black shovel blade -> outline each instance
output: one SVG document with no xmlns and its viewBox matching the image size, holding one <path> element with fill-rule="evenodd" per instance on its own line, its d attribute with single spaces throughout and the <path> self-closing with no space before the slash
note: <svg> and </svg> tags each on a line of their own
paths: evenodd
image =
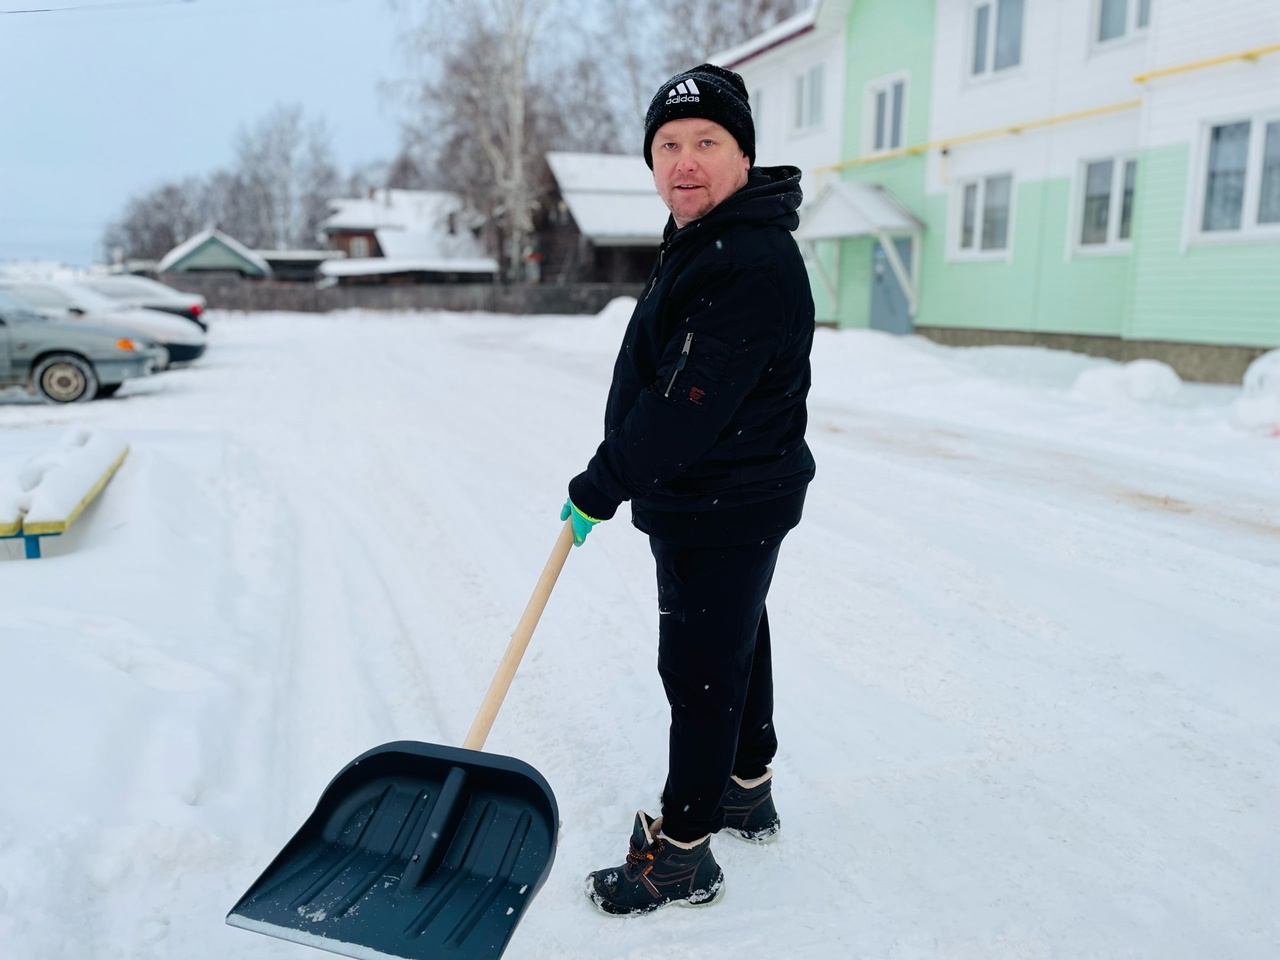
<svg viewBox="0 0 1280 960">
<path fill-rule="evenodd" d="M 513 757 L 401 740 L 372 749 L 348 764 L 327 787 L 312 815 L 226 917 L 229 924 L 351 957 L 471 960 L 500 957 L 515 928 L 552 867 L 558 835 L 558 806 L 549 784 L 533 767 Z"/>
</svg>

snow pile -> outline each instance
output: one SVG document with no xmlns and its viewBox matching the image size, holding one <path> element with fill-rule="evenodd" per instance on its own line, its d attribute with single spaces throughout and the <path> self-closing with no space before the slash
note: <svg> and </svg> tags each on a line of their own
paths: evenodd
<svg viewBox="0 0 1280 960">
<path fill-rule="evenodd" d="M 600 320 L 610 323 L 625 325 L 629 320 L 636 306 L 638 300 L 634 297 L 625 296 L 614 298 L 597 315 Z"/>
<path fill-rule="evenodd" d="M 1234 403 L 1235 420 L 1248 429 L 1280 434 L 1280 349 L 1274 349 L 1255 359 L 1246 370 L 1242 383 L 1242 394 Z"/>
<path fill-rule="evenodd" d="M 22 464 L 18 458 L 0 459 L 0 528 L 6 527 L 21 518 L 24 493 L 18 477 Z"/>
<path fill-rule="evenodd" d="M 11 460 L 0 468 L 0 515 L 11 517 L 10 510 L 25 515 L 26 526 L 72 520 L 88 494 L 100 480 L 111 472 L 127 452 L 128 446 L 122 439 L 104 431 L 79 428 L 67 432 L 52 450 L 21 460 Z"/>
<path fill-rule="evenodd" d="M 1149 359 L 1141 359 L 1118 365 L 1109 365 L 1083 371 L 1076 380 L 1071 392 L 1075 398 L 1105 405 L 1132 403 L 1167 403 L 1176 399 L 1182 388 L 1181 377 L 1166 363 Z"/>
</svg>

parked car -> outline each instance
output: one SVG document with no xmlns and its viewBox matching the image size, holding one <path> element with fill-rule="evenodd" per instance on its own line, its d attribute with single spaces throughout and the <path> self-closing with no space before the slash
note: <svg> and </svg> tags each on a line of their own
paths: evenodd
<svg viewBox="0 0 1280 960">
<path fill-rule="evenodd" d="M 35 307 L 37 311 L 51 319 L 95 323 L 116 327 L 150 338 L 165 347 L 171 364 L 187 364 L 199 358 L 206 349 L 206 333 L 194 324 L 169 314 L 142 308 L 124 306 L 78 284 L 58 281 L 14 280 L 0 279 L 0 291 L 5 291 Z"/>
<path fill-rule="evenodd" d="M 77 283 L 122 304 L 167 312 L 182 316 L 196 323 L 205 331 L 209 328 L 204 315 L 207 305 L 206 298 L 201 295 L 181 292 L 163 283 L 140 276 L 122 274 L 80 279 Z"/>
<path fill-rule="evenodd" d="M 112 396 L 127 379 L 146 376 L 167 365 L 168 359 L 164 348 L 150 339 L 119 329 L 87 323 L 50 320 L 19 299 L 0 290 L 0 387 L 21 386 L 50 402 L 70 403 Z"/>
</svg>

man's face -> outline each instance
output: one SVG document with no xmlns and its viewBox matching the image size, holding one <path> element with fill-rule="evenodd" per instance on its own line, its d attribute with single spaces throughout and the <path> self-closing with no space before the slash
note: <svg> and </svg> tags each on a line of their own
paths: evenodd
<svg viewBox="0 0 1280 960">
<path fill-rule="evenodd" d="M 654 181 L 660 196 L 671 212 L 677 227 L 682 227 L 706 214 L 746 184 L 750 162 L 728 130 L 716 122 L 699 118 L 684 118 L 667 122 L 656 131 L 651 145 Z"/>
</svg>

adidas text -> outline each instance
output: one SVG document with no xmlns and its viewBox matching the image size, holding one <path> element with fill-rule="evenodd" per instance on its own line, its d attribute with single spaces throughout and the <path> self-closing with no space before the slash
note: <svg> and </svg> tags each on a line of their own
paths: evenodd
<svg viewBox="0 0 1280 960">
<path fill-rule="evenodd" d="M 700 97 L 696 96 L 679 96 L 670 98 L 665 102 L 668 104 L 692 102 L 700 102 Z"/>
</svg>

